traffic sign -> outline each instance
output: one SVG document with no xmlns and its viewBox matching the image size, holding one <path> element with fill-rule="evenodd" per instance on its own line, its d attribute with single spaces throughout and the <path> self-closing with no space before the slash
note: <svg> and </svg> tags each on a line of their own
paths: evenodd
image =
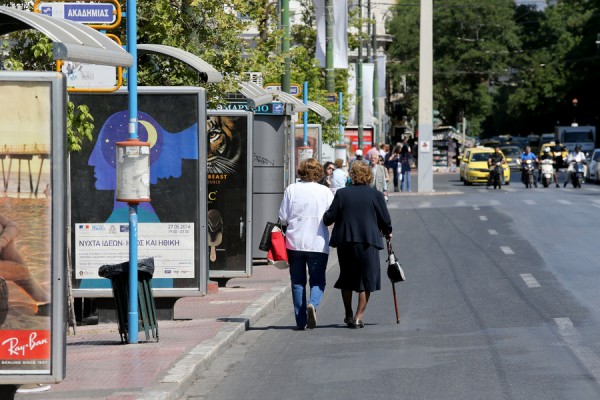
<svg viewBox="0 0 600 400">
<path fill-rule="evenodd" d="M 299 97 L 302 93 L 301 86 L 298 84 L 290 84 L 290 95 L 297 97 Z M 266 91 L 270 92 L 276 90 L 281 91 L 281 84 L 271 83 L 270 84 L 266 84 L 264 87 Z"/>
<path fill-rule="evenodd" d="M 115 5 L 111 3 L 71 3 L 49 2 L 45 2 L 38 5 L 41 14 L 56 18 L 63 19 L 86 24 L 111 24 L 115 22 L 117 18 L 117 11 Z"/>
</svg>

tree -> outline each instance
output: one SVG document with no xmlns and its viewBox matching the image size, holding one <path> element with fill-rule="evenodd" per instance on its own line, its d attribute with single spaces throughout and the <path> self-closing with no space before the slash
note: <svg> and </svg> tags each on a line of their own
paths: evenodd
<svg viewBox="0 0 600 400">
<path fill-rule="evenodd" d="M 493 95 L 489 89 L 490 83 L 506 73 L 512 53 L 520 47 L 520 41 L 514 19 L 514 2 L 507 0 L 491 0 L 485 1 L 465 0 L 458 4 L 434 4 L 434 108 L 438 110 L 445 122 L 454 125 L 460 122 L 463 115 L 470 121 L 471 135 L 481 132 L 481 122 L 492 113 Z M 394 16 L 389 25 L 389 30 L 394 37 L 389 53 L 393 63 L 391 68 L 392 86 L 399 87 L 402 75 L 407 77 L 407 90 L 405 97 L 408 104 L 409 114 L 416 118 L 417 110 L 419 51 L 419 7 L 415 7 L 413 0 L 400 0 L 394 9 Z"/>
</svg>

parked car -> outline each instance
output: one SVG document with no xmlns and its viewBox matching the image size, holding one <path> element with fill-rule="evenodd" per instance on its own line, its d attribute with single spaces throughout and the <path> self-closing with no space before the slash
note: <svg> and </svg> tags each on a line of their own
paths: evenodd
<svg viewBox="0 0 600 400">
<path fill-rule="evenodd" d="M 523 152 L 521 148 L 517 146 L 502 146 L 501 150 L 506 158 L 512 159 L 508 163 L 510 170 L 517 171 L 521 169 L 520 163 L 521 159 L 522 152 Z"/>
<path fill-rule="evenodd" d="M 487 147 L 479 147 L 470 149 L 470 152 L 461 160 L 465 165 L 463 180 L 464 185 L 470 185 L 474 183 L 487 183 L 488 178 L 490 171 L 487 162 L 490 156 L 494 151 L 494 149 Z M 510 180 L 510 171 L 507 163 L 503 164 L 504 180 L 504 184 L 509 186 Z M 504 158 L 508 161 L 507 157 Z"/>
<path fill-rule="evenodd" d="M 590 164 L 588 165 L 587 172 L 586 181 L 590 181 L 596 183 L 600 183 L 600 148 L 596 148 L 592 153 L 590 159 Z"/>
</svg>

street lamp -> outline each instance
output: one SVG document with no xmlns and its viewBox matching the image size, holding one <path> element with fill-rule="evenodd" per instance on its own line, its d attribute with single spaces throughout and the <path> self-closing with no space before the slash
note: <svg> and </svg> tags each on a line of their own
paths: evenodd
<svg viewBox="0 0 600 400">
<path fill-rule="evenodd" d="M 572 126 L 574 127 L 578 126 L 577 122 L 576 121 L 576 109 L 578 102 L 577 98 L 573 98 L 572 102 L 573 106 L 573 121 Z"/>
</svg>

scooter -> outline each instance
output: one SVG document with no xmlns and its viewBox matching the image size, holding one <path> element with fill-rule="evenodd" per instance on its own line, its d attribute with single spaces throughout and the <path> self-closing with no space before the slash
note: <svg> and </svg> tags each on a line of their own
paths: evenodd
<svg viewBox="0 0 600 400">
<path fill-rule="evenodd" d="M 581 188 L 581 185 L 584 179 L 585 173 L 584 168 L 585 161 L 581 161 L 579 162 L 575 161 L 571 161 L 572 170 L 571 170 L 570 174 L 572 182 L 574 188 Z"/>
<path fill-rule="evenodd" d="M 548 188 L 551 183 L 552 183 L 554 175 L 554 172 L 553 161 L 549 159 L 545 159 L 540 162 L 541 166 L 542 182 L 544 188 Z"/>
<path fill-rule="evenodd" d="M 496 162 L 494 167 L 491 172 L 492 176 L 492 181 L 494 189 L 501 189 L 503 171 L 502 162 Z"/>
<path fill-rule="evenodd" d="M 524 183 L 526 188 L 531 188 L 533 187 L 535 183 L 534 170 L 534 164 L 533 160 L 525 160 L 523 164 L 522 163 L 523 171 L 523 175 Z"/>
</svg>

